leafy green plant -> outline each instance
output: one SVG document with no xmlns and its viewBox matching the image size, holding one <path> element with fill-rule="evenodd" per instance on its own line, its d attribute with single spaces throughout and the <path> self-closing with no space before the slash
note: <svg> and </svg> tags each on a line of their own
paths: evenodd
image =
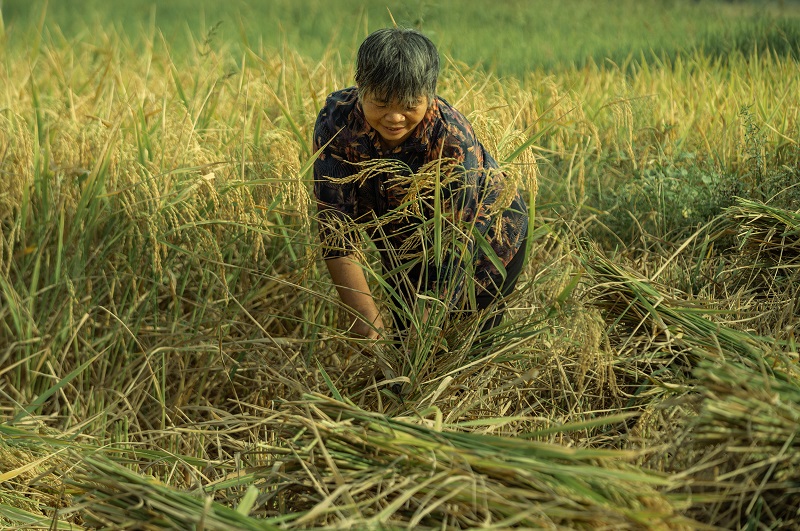
<svg viewBox="0 0 800 531">
<path fill-rule="evenodd" d="M 606 228 L 595 227 L 594 234 L 601 241 L 606 241 L 611 246 L 631 246 L 643 236 L 678 241 L 687 237 L 720 213 L 726 204 L 721 201 L 716 191 L 725 178 L 715 171 L 706 169 L 697 163 L 693 154 L 684 153 L 674 159 L 663 163 L 657 162 L 642 171 L 634 178 L 619 183 L 616 187 L 609 189 L 592 186 L 586 187 L 590 192 L 586 202 L 588 206 L 601 212 L 599 217 Z"/>
</svg>

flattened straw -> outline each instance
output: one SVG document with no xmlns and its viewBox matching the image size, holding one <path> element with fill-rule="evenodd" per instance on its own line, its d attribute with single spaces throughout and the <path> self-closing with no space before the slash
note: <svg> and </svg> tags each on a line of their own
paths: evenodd
<svg viewBox="0 0 800 531">
<path fill-rule="evenodd" d="M 353 501 L 339 506 L 339 512 L 356 507 L 370 525 L 434 526 L 434 522 L 448 521 L 459 526 L 487 525 L 513 521 L 521 525 L 582 527 L 603 524 L 621 528 L 636 527 L 652 518 L 669 527 L 683 525 L 687 520 L 677 514 L 678 499 L 663 498 L 655 489 L 672 484 L 667 478 L 625 466 L 624 461 L 633 458 L 633 453 L 610 450 L 569 448 L 527 440 L 453 431 L 439 424 L 432 427 L 361 410 L 351 404 L 317 395 L 307 395 L 303 401 L 289 404 L 277 428 L 287 435 L 282 439 L 294 449 L 293 458 L 280 451 L 274 455 L 283 463 L 281 475 L 267 474 L 257 484 L 301 495 L 306 484 L 361 485 L 362 489 L 350 488 Z M 333 495 L 316 500 L 311 510 L 320 523 L 337 512 Z M 253 451 L 271 453 L 275 447 L 260 445 Z M 400 488 L 409 477 L 414 481 Z M 312 524 L 307 515 L 302 523 Z"/>
<path fill-rule="evenodd" d="M 594 286 L 589 289 L 594 295 L 592 303 L 605 312 L 609 321 L 618 321 L 636 327 L 649 320 L 652 329 L 657 330 L 689 348 L 699 360 L 708 357 L 723 357 L 727 354 L 734 354 L 740 362 L 759 367 L 764 359 L 775 359 L 775 348 L 782 344 L 771 339 L 739 331 L 713 320 L 715 316 L 726 313 L 700 304 L 679 299 L 662 287 L 629 268 L 611 261 L 598 249 L 582 251 L 581 259 Z"/>
</svg>

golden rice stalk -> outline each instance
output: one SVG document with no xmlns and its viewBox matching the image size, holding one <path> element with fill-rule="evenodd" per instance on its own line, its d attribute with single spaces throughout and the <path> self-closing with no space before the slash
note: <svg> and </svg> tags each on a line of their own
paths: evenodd
<svg viewBox="0 0 800 531">
<path fill-rule="evenodd" d="M 184 528 L 190 525 L 208 529 L 229 530 L 249 529 L 258 530 L 277 529 L 271 522 L 247 517 L 254 500 L 245 496 L 234 509 L 221 505 L 208 498 L 170 487 L 150 475 L 137 473 L 128 468 L 133 463 L 151 471 L 159 467 L 194 467 L 207 468 L 215 465 L 221 473 L 232 470 L 224 465 L 160 450 L 119 448 L 114 445 L 99 447 L 79 442 L 42 427 L 39 432 L 20 427 L 2 426 L 0 442 L 0 526 L 4 529 L 52 529 L 79 530 L 84 528 L 131 529 L 148 529 Z"/>
<path fill-rule="evenodd" d="M 183 457 L 170 452 L 108 447 L 104 449 L 9 428 L 3 431 L 31 455 L 15 477 L 29 473 L 28 483 L 42 484 L 43 479 L 53 485 L 41 513 L 48 514 L 60 503 L 59 516 L 90 527 L 156 529 L 192 526 L 209 529 L 341 528 L 400 527 L 418 529 L 480 527 L 545 527 L 639 529 L 644 527 L 664 529 L 687 528 L 693 523 L 680 515 L 681 498 L 657 492 L 674 484 L 665 477 L 637 470 L 624 463 L 633 456 L 629 452 L 570 448 L 560 445 L 465 432 L 454 426 L 443 426 L 440 418 L 432 422 L 391 418 L 316 394 L 305 399 L 268 414 L 260 427 L 272 443 L 261 443 L 242 453 L 239 466 Z M 204 492 L 185 492 L 128 468 L 134 463 L 208 467 L 215 466 L 229 474 L 204 486 Z M 16 507 L 5 499 L 0 504 L 0 515 L 10 515 L 9 522 L 20 522 L 31 510 Z M 66 491 L 71 497 L 57 496 Z"/>
<path fill-rule="evenodd" d="M 273 458 L 267 465 L 248 469 L 241 479 L 235 478 L 206 487 L 218 489 L 254 484 L 265 493 L 259 498 L 267 514 L 294 512 L 303 515 L 290 525 L 300 527 L 331 526 L 381 527 L 386 526 L 418 529 L 492 527 L 548 527 L 629 529 L 647 527 L 668 529 L 685 527 L 691 522 L 680 515 L 678 499 L 662 495 L 657 490 L 671 485 L 667 478 L 635 469 L 624 463 L 633 455 L 619 451 L 570 448 L 523 439 L 467 433 L 443 426 L 440 419 L 432 425 L 370 413 L 347 403 L 316 395 L 308 395 L 305 400 L 290 404 L 274 417 L 274 428 L 280 435 L 281 444 L 258 444 L 249 460 L 260 454 Z"/>
<path fill-rule="evenodd" d="M 702 362 L 694 374 L 703 382 L 699 390 L 704 399 L 699 414 L 689 426 L 681 448 L 676 448 L 676 453 L 687 452 L 701 456 L 687 472 L 696 510 L 704 514 L 703 520 L 724 528 L 760 527 L 774 529 L 795 529 L 800 527 L 800 391 L 800 371 L 795 364 L 788 373 L 776 371 L 772 374 L 728 362 Z"/>
<path fill-rule="evenodd" d="M 683 300 L 679 294 L 643 276 L 633 269 L 610 260 L 598 249 L 583 251 L 581 257 L 589 279 L 592 303 L 604 312 L 607 322 L 625 326 L 634 331 L 642 330 L 653 338 L 688 348 L 694 356 L 694 361 L 708 357 L 725 359 L 730 356 L 747 365 L 756 366 L 764 359 L 775 359 L 772 349 L 766 339 L 726 326 L 719 316 L 724 313 L 698 301 Z"/>
<path fill-rule="evenodd" d="M 19 444 L 5 434 L 0 439 L 0 528 L 7 529 L 51 528 L 58 529 L 83 529 L 68 517 L 65 521 L 61 515 L 56 515 L 56 509 L 72 503 L 71 494 L 63 492 L 60 480 L 50 472 L 54 469 L 68 466 L 70 462 L 69 455 L 62 450 L 49 447 L 33 447 L 28 444 Z"/>
<path fill-rule="evenodd" d="M 796 286 L 800 264 L 800 210 L 793 212 L 756 201 L 738 198 L 737 205 L 726 210 L 726 215 L 738 229 L 738 234 L 741 257 L 744 263 L 737 274 L 754 279 L 761 279 L 761 285 L 749 286 L 751 289 L 768 288 L 770 294 L 778 297 L 783 296 L 794 298 L 797 294 L 792 285 Z"/>
<path fill-rule="evenodd" d="M 753 257 L 758 264 L 777 268 L 786 271 L 797 268 L 800 263 L 800 210 L 793 212 L 756 201 L 739 198 L 736 206 L 729 208 L 726 213 L 738 226 L 742 250 Z"/>
<path fill-rule="evenodd" d="M 81 514 L 86 522 L 94 527 L 121 529 L 163 530 L 192 528 L 225 531 L 249 530 L 256 531 L 271 531 L 280 529 L 277 524 L 280 519 L 269 521 L 248 516 L 254 497 L 245 495 L 236 509 L 216 503 L 208 496 L 198 496 L 172 488 L 155 479 L 135 473 L 107 458 L 100 456 L 84 456 L 80 461 L 78 471 L 64 482 L 72 488 L 82 492 L 78 499 Z"/>
</svg>

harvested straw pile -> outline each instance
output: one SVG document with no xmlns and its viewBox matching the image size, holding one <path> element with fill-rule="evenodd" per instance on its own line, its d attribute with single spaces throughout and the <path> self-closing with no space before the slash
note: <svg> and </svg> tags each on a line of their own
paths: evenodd
<svg viewBox="0 0 800 531">
<path fill-rule="evenodd" d="M 750 259 L 755 267 L 767 268 L 779 274 L 791 277 L 797 275 L 796 271 L 800 265 L 800 211 L 793 212 L 755 201 L 740 198 L 737 205 L 729 209 L 727 215 L 738 225 L 742 252 Z"/>
<path fill-rule="evenodd" d="M 704 383 L 698 389 L 703 399 L 699 413 L 685 434 L 683 449 L 677 444 L 674 452 L 694 455 L 695 464 L 686 470 L 692 481 L 687 485 L 693 494 L 696 516 L 702 521 L 712 521 L 725 528 L 750 527 L 759 522 L 774 529 L 797 529 L 800 525 L 800 430 L 800 371 L 795 364 L 789 366 L 790 373 L 753 370 L 731 362 L 703 362 L 694 375 Z"/>
<path fill-rule="evenodd" d="M 740 286 L 740 299 L 747 300 L 753 311 L 759 316 L 754 325 L 765 333 L 779 337 L 792 337 L 797 319 L 800 314 L 800 231 L 800 210 L 794 212 L 756 201 L 738 199 L 737 205 L 728 209 L 727 216 L 738 232 L 740 254 L 737 259 L 730 284 Z"/>
<path fill-rule="evenodd" d="M 441 417 L 428 423 L 388 418 L 322 396 L 309 396 L 303 401 L 294 403 L 275 418 L 275 426 L 282 434 L 279 445 L 260 445 L 257 451 L 269 456 L 269 463 L 253 472 L 270 491 L 264 497 L 264 506 L 279 512 L 289 508 L 306 512 L 296 525 L 347 525 L 359 522 L 415 528 L 502 526 L 593 528 L 602 527 L 635 528 L 649 522 L 676 528 L 687 522 L 676 510 L 675 501 L 658 493 L 656 489 L 669 483 L 665 478 L 631 468 L 622 462 L 629 454 L 607 450 L 575 449 L 525 440 L 454 431 L 441 425 Z"/>
<path fill-rule="evenodd" d="M 99 451 L 61 441 L 44 441 L 39 435 L 15 430 L 16 439 L 46 456 L 54 444 L 61 447 L 64 458 L 59 468 L 40 471 L 55 491 L 70 492 L 72 509 L 67 516 L 74 523 L 93 527 L 155 529 L 194 526 L 207 529 L 263 529 L 290 528 L 396 527 L 417 529 L 490 527 L 544 527 L 637 529 L 642 527 L 680 529 L 693 523 L 681 515 L 681 496 L 660 494 L 659 490 L 676 486 L 663 475 L 638 470 L 626 463 L 633 453 L 599 449 L 573 449 L 553 444 L 468 432 L 441 424 L 441 416 L 431 421 L 386 417 L 322 395 L 309 395 L 270 414 L 264 427 L 276 436 L 271 443 L 258 443 L 241 456 L 242 467 L 194 492 L 180 491 L 148 475 L 146 463 L 151 457 L 129 452 Z M 162 462 L 174 468 L 182 463 L 165 455 Z M 21 522 L 19 514 L 6 521 Z"/>
<path fill-rule="evenodd" d="M 723 312 L 697 301 L 691 301 L 645 277 L 629 267 L 613 262 L 598 251 L 586 251 L 583 257 L 592 285 L 593 300 L 612 327 L 611 337 L 620 345 L 637 341 L 638 355 L 648 360 L 649 378 L 662 381 L 661 385 L 684 392 L 681 413 L 654 429 L 671 435 L 665 446 L 654 450 L 666 456 L 652 458 L 649 465 L 666 472 L 680 472 L 679 476 L 687 480 L 680 489 L 691 494 L 693 509 L 689 512 L 699 520 L 730 528 L 768 523 L 775 528 L 796 528 L 799 522 L 797 510 L 799 496 L 797 435 L 800 431 L 800 385 L 800 374 L 794 344 L 764 338 L 735 328 L 723 318 L 733 321 L 742 316 L 731 310 Z M 675 405 L 651 403 L 643 418 L 654 409 L 674 409 Z M 674 376 L 667 382 L 663 375 L 671 370 Z"/>
<path fill-rule="evenodd" d="M 584 251 L 582 258 L 593 286 L 590 290 L 593 304 L 603 311 L 607 322 L 611 323 L 617 335 L 645 335 L 653 345 L 677 347 L 691 357 L 680 356 L 690 367 L 701 359 L 731 356 L 744 365 L 757 367 L 766 358 L 771 358 L 771 352 L 766 339 L 737 329 L 727 324 L 722 318 L 726 316 L 736 319 L 732 311 L 721 311 L 709 302 L 694 301 L 647 278 L 627 266 L 614 262 L 602 254 L 598 249 L 593 252 Z"/>
</svg>

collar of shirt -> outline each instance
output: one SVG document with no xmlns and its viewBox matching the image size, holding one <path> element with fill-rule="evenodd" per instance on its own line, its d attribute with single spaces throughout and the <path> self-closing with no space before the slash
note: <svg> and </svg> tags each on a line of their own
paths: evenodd
<svg viewBox="0 0 800 531">
<path fill-rule="evenodd" d="M 360 101 L 358 101 L 354 109 L 354 116 L 356 124 L 356 129 L 359 130 L 368 137 L 378 153 L 382 156 L 387 156 L 406 152 L 415 151 L 423 152 L 428 149 L 433 134 L 439 107 L 438 98 L 435 97 L 421 121 L 409 137 L 401 144 L 387 151 L 382 147 L 378 133 L 366 121 Z"/>
</svg>

